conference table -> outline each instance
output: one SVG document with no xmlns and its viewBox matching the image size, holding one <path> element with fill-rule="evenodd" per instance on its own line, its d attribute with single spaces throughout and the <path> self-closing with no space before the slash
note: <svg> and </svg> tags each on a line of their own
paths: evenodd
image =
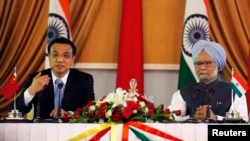
<svg viewBox="0 0 250 141">
<path fill-rule="evenodd" d="M 93 133 L 95 131 L 92 129 L 99 130 L 101 124 L 93 123 L 11 123 L 0 123 L 0 141 L 67 141 L 71 140 L 72 141 L 76 140 L 87 141 L 91 139 L 94 135 Z M 140 123 L 140 125 L 144 125 L 151 128 L 159 131 L 169 135 L 180 140 L 187 141 L 207 141 L 208 136 L 207 133 L 208 128 L 208 124 L 204 123 Z M 111 141 L 111 138 L 115 138 L 116 141 L 121 141 L 123 135 L 124 137 L 123 128 L 124 128 L 123 124 L 116 124 L 114 130 L 110 130 L 99 139 L 102 141 Z M 133 127 L 135 129 L 139 132 L 146 136 L 153 141 L 169 141 L 173 139 L 169 138 L 163 138 L 163 136 L 159 135 L 155 132 L 151 133 L 145 130 L 144 127 L 139 128 Z M 127 141 L 139 141 L 139 140 L 132 130 L 128 130 Z M 93 132 L 90 136 L 80 139 L 74 139 L 78 136 L 85 133 L 85 136 L 89 132 Z"/>
</svg>

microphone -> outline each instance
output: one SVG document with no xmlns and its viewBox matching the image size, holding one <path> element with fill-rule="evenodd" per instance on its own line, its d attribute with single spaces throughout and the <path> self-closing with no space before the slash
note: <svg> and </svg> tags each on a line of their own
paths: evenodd
<svg viewBox="0 0 250 141">
<path fill-rule="evenodd" d="M 194 96 L 192 97 L 196 97 L 195 96 L 200 94 L 201 92 L 201 90 L 197 89 L 195 92 Z"/>
<path fill-rule="evenodd" d="M 192 96 L 191 102 L 192 100 L 193 102 L 193 98 L 194 100 L 196 96 L 201 94 L 201 90 L 197 89 L 196 91 L 195 89 L 195 92 Z"/>
<path fill-rule="evenodd" d="M 210 99 L 213 94 L 214 94 L 215 90 L 213 89 L 209 89 L 211 90 L 205 90 L 208 91 L 208 95 L 207 104 L 211 103 L 210 102 Z"/>
<path fill-rule="evenodd" d="M 42 94 L 43 94 L 45 90 L 48 86 L 46 85 L 44 85 L 43 89 L 39 92 L 38 96 L 38 100 L 36 110 L 36 116 L 34 122 L 38 122 L 38 121 L 40 117 L 40 98 Z"/>
<path fill-rule="evenodd" d="M 61 99 L 60 101 L 61 97 L 61 90 L 63 86 L 63 83 L 59 83 L 61 84 L 58 84 L 58 89 L 60 89 L 59 94 L 58 103 L 57 116 L 55 117 L 59 118 L 61 115 Z"/>
<path fill-rule="evenodd" d="M 59 83 L 61 84 L 58 84 L 58 88 L 61 89 L 63 87 L 63 83 Z"/>
<path fill-rule="evenodd" d="M 192 118 L 195 113 L 196 111 L 196 106 L 193 102 L 193 101 L 196 97 L 197 96 L 201 94 L 201 90 L 200 89 L 196 89 L 193 95 L 192 96 L 192 100 L 191 98 L 192 103 L 192 107 L 190 113 L 190 115 Z"/>
</svg>

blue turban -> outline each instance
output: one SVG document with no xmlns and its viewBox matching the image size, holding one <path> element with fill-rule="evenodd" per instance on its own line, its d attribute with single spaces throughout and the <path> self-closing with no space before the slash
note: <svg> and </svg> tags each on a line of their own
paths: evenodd
<svg viewBox="0 0 250 141">
<path fill-rule="evenodd" d="M 192 61 L 195 62 L 195 60 L 199 53 L 203 50 L 211 56 L 217 65 L 219 71 L 221 71 L 224 67 L 226 63 L 226 55 L 225 51 L 221 45 L 215 42 L 208 41 L 204 40 L 200 40 L 198 41 L 194 44 L 194 45 L 192 49 Z"/>
</svg>

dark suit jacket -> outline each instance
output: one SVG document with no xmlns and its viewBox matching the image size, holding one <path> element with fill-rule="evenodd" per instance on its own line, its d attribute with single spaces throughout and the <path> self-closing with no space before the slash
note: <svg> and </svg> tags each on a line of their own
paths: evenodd
<svg viewBox="0 0 250 141">
<path fill-rule="evenodd" d="M 94 82 L 92 75 L 75 69 L 70 69 L 69 75 L 66 84 L 62 101 L 61 108 L 65 110 L 66 111 L 75 111 L 78 107 L 81 108 L 85 105 L 86 105 L 89 100 L 94 100 L 95 98 L 93 86 L 93 80 Z M 37 73 L 31 74 L 28 79 L 26 84 L 24 85 L 23 90 L 21 94 L 17 99 L 16 106 L 19 111 L 24 115 L 30 111 L 32 107 L 32 104 L 34 104 L 34 118 L 35 116 L 36 118 L 38 101 L 39 101 L 40 112 L 39 113 L 41 118 L 51 118 L 49 115 L 54 108 L 54 89 L 52 77 L 52 73 L 51 69 L 47 69 L 42 71 L 42 75 L 48 75 L 52 78 L 51 79 L 48 86 L 37 94 L 35 96 L 32 100 L 28 105 L 27 108 L 24 102 L 24 91 L 31 85 L 33 78 Z"/>
<path fill-rule="evenodd" d="M 197 108 L 202 105 L 211 105 L 212 110 L 216 115 L 225 116 L 227 111 L 229 111 L 231 104 L 231 91 L 230 84 L 225 82 L 219 81 L 218 79 L 208 84 L 205 84 L 201 82 L 197 83 L 194 83 L 186 86 L 180 90 L 181 95 L 185 101 L 186 103 L 187 110 L 186 115 L 188 115 L 193 116 L 195 113 Z"/>
</svg>

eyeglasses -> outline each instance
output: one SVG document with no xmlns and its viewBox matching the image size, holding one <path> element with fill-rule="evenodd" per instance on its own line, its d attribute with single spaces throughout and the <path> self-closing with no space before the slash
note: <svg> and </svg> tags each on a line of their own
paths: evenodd
<svg viewBox="0 0 250 141">
<path fill-rule="evenodd" d="M 214 61 L 209 60 L 211 61 L 200 61 L 194 62 L 194 66 L 197 68 L 200 68 L 203 64 L 206 68 L 211 66 L 213 62 Z"/>
<path fill-rule="evenodd" d="M 49 55 L 53 58 L 51 59 L 56 59 L 60 57 L 66 60 L 70 59 L 71 57 L 72 59 L 72 54 L 65 54 L 61 55 L 54 53 L 53 53 Z"/>
</svg>

